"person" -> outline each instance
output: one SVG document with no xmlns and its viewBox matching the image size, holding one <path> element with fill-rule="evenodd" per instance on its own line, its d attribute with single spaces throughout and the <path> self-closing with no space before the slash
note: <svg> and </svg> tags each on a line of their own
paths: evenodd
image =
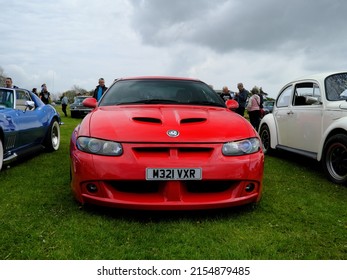
<svg viewBox="0 0 347 280">
<path fill-rule="evenodd" d="M 264 98 L 266 98 L 265 96 L 268 94 L 266 93 L 262 90 L 262 87 L 259 88 L 260 105 L 259 108 L 260 106 L 260 114 L 261 118 L 263 118 L 265 114 L 264 107 Z"/>
<path fill-rule="evenodd" d="M 233 99 L 234 95 L 234 93 L 230 91 L 228 87 L 226 86 L 224 86 L 222 90 L 222 93 L 220 95 L 225 101 L 229 99 Z"/>
<path fill-rule="evenodd" d="M 37 89 L 38 88 L 33 88 L 32 91 L 34 94 L 38 96 Z"/>
<path fill-rule="evenodd" d="M 250 121 L 250 122 L 257 132 L 259 127 L 261 115 L 260 114 L 260 105 L 259 88 L 255 86 L 254 86 L 250 93 L 252 94 L 248 101 L 248 103 L 246 109 L 247 109 Z"/>
<path fill-rule="evenodd" d="M 260 108 L 263 108 L 264 98 L 266 97 L 267 93 L 264 92 L 261 86 L 259 89 L 260 104 Z"/>
<path fill-rule="evenodd" d="M 8 88 L 18 88 L 17 86 L 13 85 L 13 82 L 11 77 L 7 77 L 5 80 L 5 87 Z"/>
<path fill-rule="evenodd" d="M 244 116 L 245 106 L 246 108 L 246 102 L 249 94 L 248 90 L 245 89 L 243 85 L 243 83 L 239 83 L 238 82 L 237 87 L 239 91 L 235 93 L 235 100 L 238 102 L 239 106 L 236 110 L 236 113 L 241 114 L 239 115 Z"/>
<path fill-rule="evenodd" d="M 43 103 L 45 104 L 49 104 L 50 102 L 50 93 L 48 92 L 46 84 L 42 84 L 41 89 L 40 95 L 39 96 Z"/>
<path fill-rule="evenodd" d="M 105 85 L 105 80 L 103 78 L 99 78 L 98 84 L 99 83 L 96 87 L 94 91 L 93 97 L 98 101 L 99 101 L 104 92 L 108 89 L 107 88 Z"/>
<path fill-rule="evenodd" d="M 67 116 L 67 111 L 66 111 L 68 103 L 68 99 L 65 93 L 64 92 L 61 103 L 62 105 L 62 110 L 65 116 L 66 118 Z"/>
</svg>

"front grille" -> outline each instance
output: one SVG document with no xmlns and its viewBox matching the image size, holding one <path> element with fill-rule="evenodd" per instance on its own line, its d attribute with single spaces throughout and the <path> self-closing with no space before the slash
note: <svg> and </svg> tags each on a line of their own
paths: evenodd
<svg viewBox="0 0 347 280">
<path fill-rule="evenodd" d="M 177 147 L 173 148 L 167 147 L 135 147 L 137 148 L 133 148 L 133 150 L 134 154 L 138 157 L 156 157 L 160 156 L 164 157 L 168 157 L 171 155 L 175 155 L 175 157 L 181 158 L 185 158 L 194 157 L 196 154 L 200 157 L 204 156 L 208 157 L 211 156 L 212 152 L 213 152 L 213 148 L 207 147 Z"/>
<path fill-rule="evenodd" d="M 187 191 L 191 193 L 216 193 L 223 192 L 227 190 L 231 187 L 232 183 L 229 181 L 187 181 L 185 182 L 187 190 Z"/>
<path fill-rule="evenodd" d="M 144 181 L 112 181 L 108 183 L 115 189 L 120 192 L 129 193 L 136 193 L 141 194 L 152 193 L 156 193 L 159 191 L 160 181 L 156 182 L 150 181 L 152 182 Z"/>
<path fill-rule="evenodd" d="M 116 190 L 120 192 L 128 193 L 145 194 L 157 193 L 164 188 L 167 182 L 165 181 L 112 181 L 108 184 Z M 185 188 L 188 193 L 220 193 L 226 191 L 233 186 L 235 182 L 227 181 L 181 181 L 182 187 Z"/>
</svg>

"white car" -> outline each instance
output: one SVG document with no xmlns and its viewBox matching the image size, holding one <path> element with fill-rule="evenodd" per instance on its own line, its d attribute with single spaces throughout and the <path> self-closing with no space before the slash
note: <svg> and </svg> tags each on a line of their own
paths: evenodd
<svg viewBox="0 0 347 280">
<path fill-rule="evenodd" d="M 260 124 L 259 129 L 259 134 L 263 144 L 264 153 L 268 153 L 275 149 L 280 149 L 292 152 L 309 157 L 321 162 L 324 170 L 331 181 L 340 184 L 345 184 L 347 181 L 347 97 L 346 93 L 347 87 L 347 72 L 330 72 L 304 77 L 293 81 L 285 85 L 280 91 L 273 108 L 273 113 L 265 115 Z"/>
</svg>

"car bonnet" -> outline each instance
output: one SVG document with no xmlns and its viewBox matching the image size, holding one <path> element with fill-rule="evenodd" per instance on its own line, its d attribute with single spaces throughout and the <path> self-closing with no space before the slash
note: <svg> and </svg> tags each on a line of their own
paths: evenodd
<svg viewBox="0 0 347 280">
<path fill-rule="evenodd" d="M 235 113 L 225 108 L 190 106 L 145 106 L 137 105 L 135 106 L 121 106 L 99 107 L 89 116 L 88 124 L 90 136 L 98 138 L 118 141 L 123 142 L 221 142 L 247 138 L 257 135 L 247 120 Z"/>
</svg>

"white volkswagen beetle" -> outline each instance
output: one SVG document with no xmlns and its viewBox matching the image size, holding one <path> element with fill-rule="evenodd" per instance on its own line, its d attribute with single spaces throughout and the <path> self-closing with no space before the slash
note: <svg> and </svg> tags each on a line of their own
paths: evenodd
<svg viewBox="0 0 347 280">
<path fill-rule="evenodd" d="M 340 184 L 345 184 L 347 181 L 347 93 L 347 72 L 330 72 L 304 77 L 293 81 L 285 85 L 280 91 L 275 103 L 272 114 L 267 114 L 261 121 L 259 128 L 259 134 L 263 143 L 264 152 L 267 153 L 274 149 L 280 149 L 285 150 L 309 157 L 321 162 L 324 170 L 331 181 Z"/>
</svg>

